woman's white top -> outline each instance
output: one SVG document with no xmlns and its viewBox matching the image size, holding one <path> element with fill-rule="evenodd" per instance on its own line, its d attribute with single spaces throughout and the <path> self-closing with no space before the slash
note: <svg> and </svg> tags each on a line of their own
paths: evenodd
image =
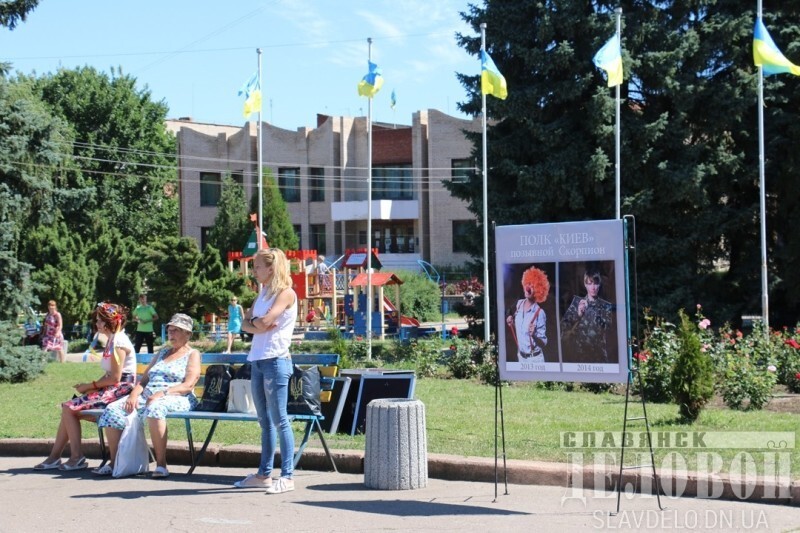
<svg viewBox="0 0 800 533">
<path fill-rule="evenodd" d="M 122 373 L 136 374 L 136 356 L 134 347 L 126 333 L 123 330 L 110 336 L 106 343 L 112 342 L 115 350 L 119 349 L 121 354 L 125 354 L 123 361 L 119 361 L 122 368 Z M 110 372 L 112 368 L 110 356 L 101 358 L 101 367 L 105 372 Z M 127 349 L 127 353 L 124 352 L 123 349 Z"/>
<path fill-rule="evenodd" d="M 292 292 L 294 300 L 292 304 L 279 315 L 273 327 L 263 333 L 254 334 L 253 339 L 247 361 L 254 361 L 272 358 L 289 357 L 289 349 L 297 316 L 297 297 L 293 290 L 289 288 Z M 257 318 L 265 316 L 273 306 L 279 294 L 275 294 L 268 297 L 263 290 L 253 304 L 252 316 Z"/>
</svg>

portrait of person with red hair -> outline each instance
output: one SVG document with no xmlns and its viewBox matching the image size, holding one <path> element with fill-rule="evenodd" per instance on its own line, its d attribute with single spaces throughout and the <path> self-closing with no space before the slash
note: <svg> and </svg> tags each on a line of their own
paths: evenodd
<svg viewBox="0 0 800 533">
<path fill-rule="evenodd" d="M 545 311 L 540 305 L 547 300 L 550 289 L 550 283 L 546 272 L 532 265 L 523 272 L 521 282 L 524 298 L 517 301 L 515 308 L 506 318 L 506 322 L 511 331 L 517 346 L 518 362 L 545 363 L 544 349 L 548 342 L 547 333 L 547 319 Z"/>
</svg>

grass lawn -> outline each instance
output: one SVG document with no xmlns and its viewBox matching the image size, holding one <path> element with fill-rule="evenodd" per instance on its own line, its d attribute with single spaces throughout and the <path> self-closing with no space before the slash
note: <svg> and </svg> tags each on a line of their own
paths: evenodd
<svg viewBox="0 0 800 533">
<path fill-rule="evenodd" d="M 543 390 L 532 383 L 515 383 L 503 388 L 506 458 L 513 459 L 569 462 L 572 453 L 582 452 L 588 465 L 595 453 L 608 453 L 614 462 L 619 460 L 619 449 L 616 443 L 606 443 L 605 447 L 569 448 L 561 446 L 565 432 L 622 432 L 625 400 L 621 395 Z M 656 464 L 660 467 L 671 452 L 677 452 L 691 470 L 697 469 L 698 457 L 703 465 L 703 452 L 712 457 L 717 453 L 723 464 L 714 468 L 723 472 L 736 471 L 747 466 L 734 459 L 750 458 L 761 474 L 776 456 L 775 451 L 764 448 L 746 449 L 742 444 L 744 436 L 735 432 L 745 432 L 763 441 L 764 432 L 788 432 L 797 437 L 797 414 L 766 411 L 740 412 L 717 407 L 706 408 L 693 426 L 679 423 L 677 406 L 669 404 L 647 404 L 647 414 L 657 445 L 660 432 L 674 442 L 677 432 L 697 432 L 704 442 L 715 447 L 686 449 L 661 447 L 656 449 Z M 417 379 L 415 396 L 425 404 L 429 452 L 478 457 L 493 457 L 495 444 L 495 388 L 472 381 L 440 379 Z M 71 384 L 97 379 L 102 373 L 97 363 L 63 364 L 49 363 L 44 375 L 29 383 L 0 385 L 0 438 L 26 437 L 35 438 L 53 438 L 57 427 L 60 402 L 72 396 Z M 213 441 L 220 444 L 259 444 L 260 432 L 256 423 L 220 423 Z M 337 435 L 325 436 L 332 449 L 364 449 L 364 436 Z M 792 473 L 800 472 L 800 458 L 791 444 L 781 451 L 790 462 Z M 170 439 L 186 440 L 183 423 L 170 423 Z M 641 402 L 630 403 L 629 416 L 641 416 Z M 84 436 L 96 437 L 95 424 L 84 423 Z M 636 432 L 645 430 L 642 421 L 629 422 L 629 430 Z M 199 436 L 205 428 L 198 420 L 195 435 Z M 627 453 L 646 452 L 646 448 L 630 448 Z M 583 436 L 579 433 L 577 439 L 579 445 Z M 715 441 L 723 440 L 721 448 Z"/>
</svg>

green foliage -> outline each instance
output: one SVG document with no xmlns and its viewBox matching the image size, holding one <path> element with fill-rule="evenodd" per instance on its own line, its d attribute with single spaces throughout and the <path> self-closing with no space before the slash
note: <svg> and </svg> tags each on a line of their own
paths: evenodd
<svg viewBox="0 0 800 533">
<path fill-rule="evenodd" d="M 0 3 L 0 25 L 12 30 L 21 22 L 25 21 L 28 14 L 37 7 L 39 0 L 8 0 Z"/>
<path fill-rule="evenodd" d="M 478 372 L 478 367 L 479 363 L 473 358 L 477 355 L 482 356 L 482 352 L 475 353 L 476 342 L 469 340 L 457 338 L 450 343 L 456 348 L 447 361 L 447 366 L 453 377 L 457 379 L 468 379 L 476 376 Z"/>
<path fill-rule="evenodd" d="M 243 294 L 246 290 L 245 279 L 236 272 L 229 271 L 221 261 L 219 251 L 211 245 L 207 245 L 203 251 L 201 260 L 198 269 L 198 274 L 195 298 L 198 313 L 218 313 L 226 308 L 232 294 Z"/>
<path fill-rule="evenodd" d="M 11 321 L 0 321 L 0 382 L 6 382 L 17 383 L 31 380 L 43 372 L 46 362 L 46 353 L 36 346 L 21 346 L 23 332 Z"/>
<path fill-rule="evenodd" d="M 398 271 L 394 274 L 404 282 L 400 287 L 400 311 L 403 315 L 412 317 L 420 321 L 431 321 L 441 318 L 441 289 L 423 273 L 407 271 Z M 386 296 L 397 306 L 393 291 L 387 289 Z"/>
<path fill-rule="evenodd" d="M 658 403 L 669 403 L 673 398 L 671 387 L 672 374 L 680 347 L 680 341 L 676 333 L 675 325 L 662 319 L 653 318 L 647 311 L 644 315 L 648 325 L 641 350 L 633 356 L 639 370 L 639 379 L 635 380 L 634 385 L 637 393 L 644 394 L 646 401 Z"/>
<path fill-rule="evenodd" d="M 691 322 L 683 310 L 679 311 L 680 324 L 678 328 L 679 349 L 672 375 L 671 384 L 674 399 L 678 405 L 681 416 L 688 421 L 695 421 L 699 416 L 702 409 L 714 393 L 714 381 L 713 364 L 709 356 L 702 347 L 697 331 L 697 326 Z"/>
<path fill-rule="evenodd" d="M 228 175 L 223 179 L 221 196 L 217 208 L 217 213 L 214 224 L 209 233 L 208 244 L 219 250 L 220 258 L 224 264 L 227 260 L 227 251 L 242 251 L 247 242 L 249 235 L 253 228 L 249 218 L 248 208 L 243 187 Z"/>
<path fill-rule="evenodd" d="M 176 143 L 174 136 L 166 130 L 167 103 L 153 101 L 149 89 L 136 89 L 136 79 L 112 69 L 110 76 L 87 66 L 73 70 L 63 69 L 34 80 L 36 89 L 55 115 L 61 117 L 70 124 L 77 142 L 70 151 L 80 164 L 82 173 L 65 175 L 62 186 L 66 188 L 92 186 L 97 193 L 74 200 L 83 206 L 69 218 L 70 227 L 85 238 L 96 236 L 95 227 L 100 220 L 108 220 L 121 231 L 123 236 L 131 236 L 139 243 L 149 243 L 160 237 L 178 235 L 178 211 L 175 167 Z"/>
<path fill-rule="evenodd" d="M 199 308 L 195 297 L 200 283 L 200 265 L 202 257 L 195 240 L 191 238 L 168 237 L 155 242 L 147 252 L 146 261 L 143 265 L 143 273 L 151 290 L 149 300 L 156 308 L 163 321 L 176 312 L 184 312 L 196 319 Z"/>
<path fill-rule="evenodd" d="M 55 224 L 38 226 L 29 232 L 25 241 L 22 256 L 31 262 L 35 261 L 42 266 L 32 274 L 32 280 L 43 288 L 37 295 L 42 304 L 53 298 L 57 303 L 65 328 L 76 322 L 85 322 L 93 308 L 96 282 L 98 272 L 97 265 L 85 251 L 83 241 L 80 236 L 69 231 L 67 224 L 59 219 Z"/>
<path fill-rule="evenodd" d="M 775 354 L 782 346 L 780 334 L 772 335 L 759 323 L 748 336 L 738 339 L 730 332 L 723 332 L 722 337 L 735 342 L 721 344 L 728 349 L 716 351 L 717 364 L 720 368 L 719 372 L 723 377 L 719 386 L 720 392 L 727 406 L 733 409 L 744 410 L 753 410 L 762 409 L 772 397 L 772 391 L 777 381 L 777 369 L 773 363 Z"/>
<path fill-rule="evenodd" d="M 295 232 L 285 203 L 270 169 L 265 168 L 263 172 L 263 187 L 262 202 L 263 229 L 266 233 L 266 238 L 270 246 L 284 250 L 295 250 L 299 248 L 299 237 Z M 253 195 L 251 206 L 251 212 L 258 213 L 257 195 Z"/>
</svg>

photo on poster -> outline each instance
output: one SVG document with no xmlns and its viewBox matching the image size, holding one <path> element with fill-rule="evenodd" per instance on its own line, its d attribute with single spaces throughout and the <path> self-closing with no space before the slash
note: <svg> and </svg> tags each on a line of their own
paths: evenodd
<svg viewBox="0 0 800 533">
<path fill-rule="evenodd" d="M 512 370 L 527 371 L 546 371 L 549 363 L 555 363 L 553 370 L 558 370 L 557 318 L 555 302 L 555 263 L 536 263 L 534 264 L 503 264 L 505 285 L 504 290 L 506 306 L 505 313 L 507 367 Z"/>
<path fill-rule="evenodd" d="M 558 291 L 562 313 L 560 321 L 560 336 L 561 360 L 566 363 L 613 364 L 617 362 L 618 344 L 616 334 L 616 293 L 613 261 L 559 262 L 559 287 Z"/>
<path fill-rule="evenodd" d="M 624 230 L 624 220 L 605 220 L 507 226 L 498 226 L 495 231 L 498 365 L 501 379 L 611 383 L 627 382 L 629 361 Z"/>
</svg>

